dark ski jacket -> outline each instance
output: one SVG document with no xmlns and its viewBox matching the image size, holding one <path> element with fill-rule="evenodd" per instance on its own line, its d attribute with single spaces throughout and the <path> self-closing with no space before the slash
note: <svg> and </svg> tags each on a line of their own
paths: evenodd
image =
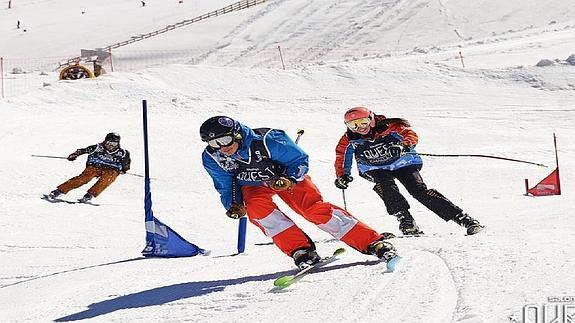
<svg viewBox="0 0 575 323">
<path fill-rule="evenodd" d="M 85 148 L 78 149 L 75 153 L 76 155 L 89 154 L 87 160 L 86 165 L 97 166 L 95 167 L 111 168 L 123 173 L 127 172 L 130 168 L 131 161 L 129 151 L 124 149 L 119 146 L 113 151 L 107 151 L 102 142 L 98 144 L 92 145 Z"/>
</svg>

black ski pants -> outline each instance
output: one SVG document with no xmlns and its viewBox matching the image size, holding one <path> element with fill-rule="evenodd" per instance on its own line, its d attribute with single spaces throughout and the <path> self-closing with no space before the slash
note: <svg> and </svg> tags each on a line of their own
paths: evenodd
<svg viewBox="0 0 575 323">
<path fill-rule="evenodd" d="M 428 189 L 420 174 L 421 165 L 411 165 L 393 171 L 385 170 L 373 170 L 366 172 L 363 177 L 371 181 L 376 183 L 373 189 L 383 200 L 388 213 L 392 215 L 402 211 L 407 211 L 410 207 L 407 201 L 400 192 L 395 180 L 396 179 L 402 184 L 413 197 L 429 209 L 446 221 L 452 220 L 458 214 L 462 212 L 462 209 L 455 205 L 435 189 Z"/>
</svg>

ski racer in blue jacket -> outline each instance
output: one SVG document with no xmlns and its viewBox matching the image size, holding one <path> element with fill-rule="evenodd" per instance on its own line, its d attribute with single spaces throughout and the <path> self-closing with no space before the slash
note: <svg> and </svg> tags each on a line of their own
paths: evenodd
<svg viewBox="0 0 575 323">
<path fill-rule="evenodd" d="M 328 202 L 324 202 L 319 191 L 308 175 L 308 155 L 282 130 L 266 128 L 252 129 L 226 116 L 216 116 L 206 120 L 200 128 L 201 140 L 208 144 L 202 155 L 203 165 L 211 177 L 229 217 L 237 219 L 247 214 L 249 220 L 268 236 L 281 251 L 293 258 L 297 267 L 304 268 L 320 261 L 313 242 L 274 202 L 272 198 L 276 194 L 297 213 L 323 230 L 361 252 L 375 255 L 381 259 L 386 260 L 393 258 L 396 254 L 394 247 L 388 242 L 384 242 L 380 234 L 352 216 L 345 210 Z"/>
</svg>

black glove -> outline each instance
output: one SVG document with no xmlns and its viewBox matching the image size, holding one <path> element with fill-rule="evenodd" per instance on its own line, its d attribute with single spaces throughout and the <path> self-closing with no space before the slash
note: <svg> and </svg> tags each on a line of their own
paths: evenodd
<svg viewBox="0 0 575 323">
<path fill-rule="evenodd" d="M 388 150 L 392 157 L 398 158 L 404 155 L 409 148 L 403 143 L 396 143 L 394 144 L 389 146 L 388 149 Z"/>
<path fill-rule="evenodd" d="M 71 154 L 67 157 L 67 160 L 72 161 L 74 161 L 78 156 L 79 155 L 75 152 Z"/>
<path fill-rule="evenodd" d="M 244 206 L 234 203 L 232 203 L 231 207 L 227 210 L 226 215 L 231 218 L 234 219 L 238 219 L 246 215 L 246 210 Z"/>
<path fill-rule="evenodd" d="M 348 188 L 348 184 L 353 181 L 353 177 L 349 175 L 343 175 L 335 179 L 334 185 L 338 188 L 344 190 Z"/>
</svg>

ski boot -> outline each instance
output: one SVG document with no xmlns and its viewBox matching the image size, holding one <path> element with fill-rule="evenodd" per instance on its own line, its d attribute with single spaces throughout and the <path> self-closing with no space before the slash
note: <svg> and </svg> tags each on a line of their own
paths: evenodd
<svg viewBox="0 0 575 323">
<path fill-rule="evenodd" d="M 77 201 L 80 203 L 86 203 L 90 201 L 94 196 L 90 193 L 86 193 L 82 198 Z"/>
<path fill-rule="evenodd" d="M 52 191 L 47 195 L 48 198 L 53 199 L 54 199 L 63 194 L 59 189 L 56 189 Z"/>
<path fill-rule="evenodd" d="M 476 220 L 467 214 L 462 212 L 458 214 L 453 218 L 453 221 L 467 229 L 467 235 L 472 235 L 477 233 L 485 227 Z"/>
<path fill-rule="evenodd" d="M 301 269 L 305 269 L 306 268 L 314 265 L 320 262 L 321 258 L 314 249 L 300 249 L 295 251 L 292 255 L 296 266 Z"/>
<path fill-rule="evenodd" d="M 396 236 L 394 233 L 388 232 L 383 232 L 379 235 L 381 235 L 381 239 L 379 240 L 389 240 L 397 237 Z"/>
<path fill-rule="evenodd" d="M 410 213 L 406 210 L 393 214 L 399 222 L 399 229 L 403 235 L 419 235 L 423 234 L 416 224 L 414 219 Z"/>
<path fill-rule="evenodd" d="M 376 256 L 380 259 L 386 262 L 397 256 L 396 250 L 394 246 L 390 243 L 385 241 L 377 240 L 369 245 L 367 249 L 368 253 Z"/>
</svg>

